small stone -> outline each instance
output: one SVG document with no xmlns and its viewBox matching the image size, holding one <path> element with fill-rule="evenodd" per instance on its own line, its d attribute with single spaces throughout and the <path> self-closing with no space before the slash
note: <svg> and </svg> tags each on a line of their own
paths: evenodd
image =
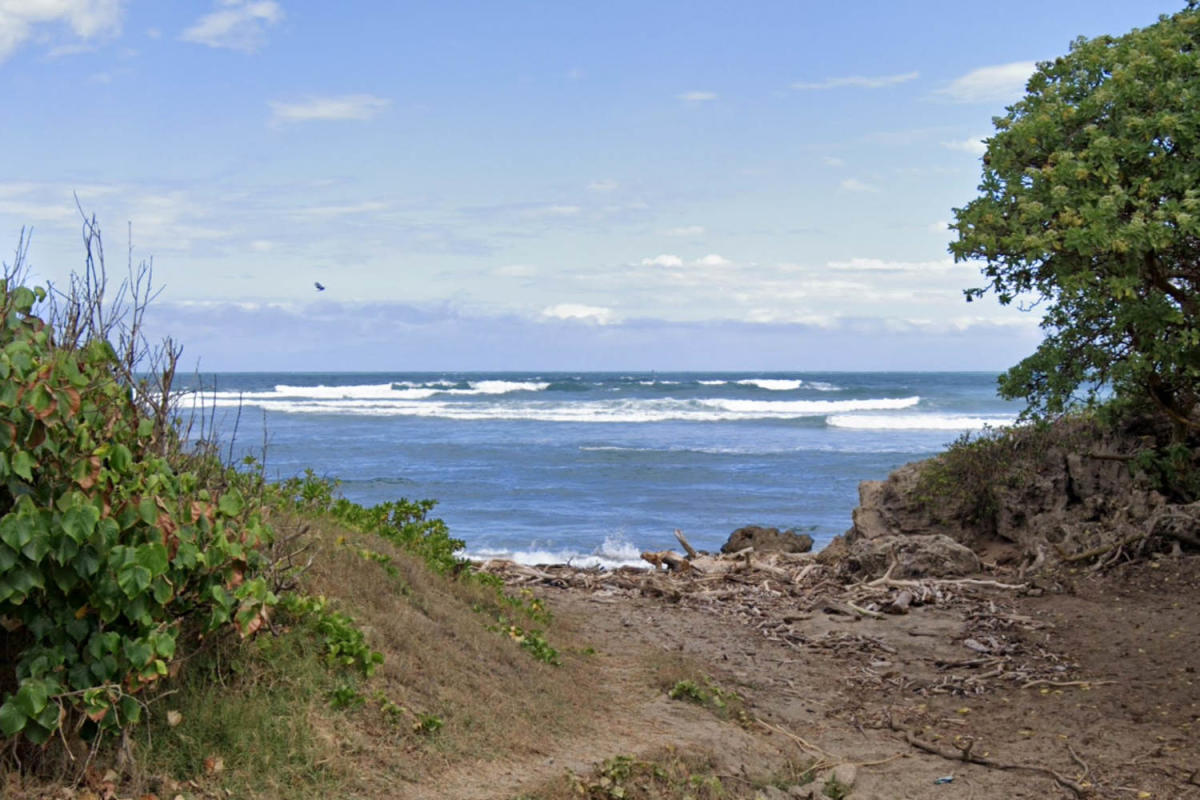
<svg viewBox="0 0 1200 800">
<path fill-rule="evenodd" d="M 851 788 L 855 783 L 857 775 L 857 769 L 853 764 L 847 763 L 837 765 L 832 771 L 831 778 L 847 789 Z"/>
</svg>

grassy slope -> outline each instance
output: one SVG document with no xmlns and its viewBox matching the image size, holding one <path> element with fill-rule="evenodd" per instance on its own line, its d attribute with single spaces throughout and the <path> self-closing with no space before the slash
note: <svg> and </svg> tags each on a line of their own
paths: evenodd
<svg viewBox="0 0 1200 800">
<path fill-rule="evenodd" d="M 275 634 L 264 632 L 246 643 L 229 638 L 207 643 L 187 659 L 167 693 L 152 703 L 149 724 L 134 732 L 132 778 L 117 783 L 120 797 L 152 792 L 167 796 L 350 797 L 403 796 L 402 784 L 435 780 L 438 772 L 462 760 L 517 757 L 537 750 L 539 743 L 570 728 L 606 699 L 589 681 L 590 663 L 553 620 L 533 622 L 499 598 L 494 587 L 433 573 L 423 562 L 380 538 L 351 531 L 331 521 L 280 516 L 272 520 L 280 536 L 304 531 L 300 538 L 317 556 L 303 578 L 303 591 L 328 597 L 333 608 L 352 617 L 384 660 L 372 677 L 363 679 L 328 668 L 318 637 L 303 625 L 293 626 L 282 612 L 275 617 Z M 536 625 L 561 652 L 561 667 L 538 661 L 496 622 L 501 613 L 512 622 Z M 8 794 L 41 797 L 48 788 L 10 774 Z M 112 741 L 95 762 L 113 765 L 120 756 Z M 339 692 L 352 690 L 358 697 L 339 704 Z M 382 555 L 390 562 L 391 571 L 376 560 Z"/>
</svg>

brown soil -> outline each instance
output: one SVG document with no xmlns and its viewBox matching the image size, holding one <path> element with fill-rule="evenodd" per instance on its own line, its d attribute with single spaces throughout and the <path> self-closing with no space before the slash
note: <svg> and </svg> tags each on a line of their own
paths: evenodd
<svg viewBox="0 0 1200 800">
<path fill-rule="evenodd" d="M 542 742 L 536 754 L 513 759 L 498 752 L 487 760 L 452 764 L 435 780 L 404 788 L 411 798 L 474 798 L 554 797 L 566 771 L 584 775 L 612 756 L 659 757 L 665 752 L 700 753 L 710 758 L 728 793 L 741 797 L 806 797 L 823 784 L 796 785 L 797 766 L 857 764 L 851 799 L 895 800 L 1073 797 L 1122 798 L 1200 798 L 1200 756 L 1192 726 L 1200 727 L 1200 624 L 1194 600 L 1200 587 L 1200 556 L 1165 557 L 1093 572 L 1062 572 L 1024 590 L 941 584 L 937 599 L 901 615 L 878 618 L 845 612 L 837 603 L 807 605 L 767 584 L 730 602 L 694 594 L 651 597 L 629 590 L 538 587 L 554 612 L 596 650 L 587 682 L 577 690 L 605 702 L 580 704 L 579 718 Z M 666 697 L 675 680 L 704 678 L 745 697 L 745 714 L 725 719 L 701 706 Z"/>
</svg>

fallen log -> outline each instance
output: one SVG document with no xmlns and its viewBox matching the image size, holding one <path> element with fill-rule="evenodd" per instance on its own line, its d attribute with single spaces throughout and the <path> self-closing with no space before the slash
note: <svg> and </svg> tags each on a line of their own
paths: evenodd
<svg viewBox="0 0 1200 800">
<path fill-rule="evenodd" d="M 641 558 L 659 568 L 665 567 L 669 570 L 682 573 L 693 569 L 693 565 L 682 556 L 669 550 L 655 552 L 647 551 L 641 552 Z"/>
</svg>

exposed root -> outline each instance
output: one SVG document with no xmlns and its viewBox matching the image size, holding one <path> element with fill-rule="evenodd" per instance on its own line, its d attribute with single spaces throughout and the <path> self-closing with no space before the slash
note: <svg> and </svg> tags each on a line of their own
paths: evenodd
<svg viewBox="0 0 1200 800">
<path fill-rule="evenodd" d="M 1117 681 L 1105 680 L 1099 680 L 1097 681 L 1085 680 L 1062 681 L 1046 679 L 1039 679 L 1029 681 L 1021 685 L 1022 690 L 1042 685 L 1058 687 L 1088 687 L 1114 684 Z"/>
<path fill-rule="evenodd" d="M 915 748 L 951 761 L 960 761 L 1005 771 L 1023 771 L 1041 774 L 1050 777 L 1060 786 L 1071 791 L 1078 798 L 1088 797 L 1091 793 L 1089 788 L 1084 786 L 1080 781 L 1074 780 L 1050 768 L 1033 765 L 1009 763 L 972 753 L 973 739 L 956 753 L 921 740 L 911 732 L 889 721 L 892 729 L 901 734 L 907 743 Z M 1086 764 L 1072 751 L 1072 756 L 1086 768 Z"/>
</svg>

